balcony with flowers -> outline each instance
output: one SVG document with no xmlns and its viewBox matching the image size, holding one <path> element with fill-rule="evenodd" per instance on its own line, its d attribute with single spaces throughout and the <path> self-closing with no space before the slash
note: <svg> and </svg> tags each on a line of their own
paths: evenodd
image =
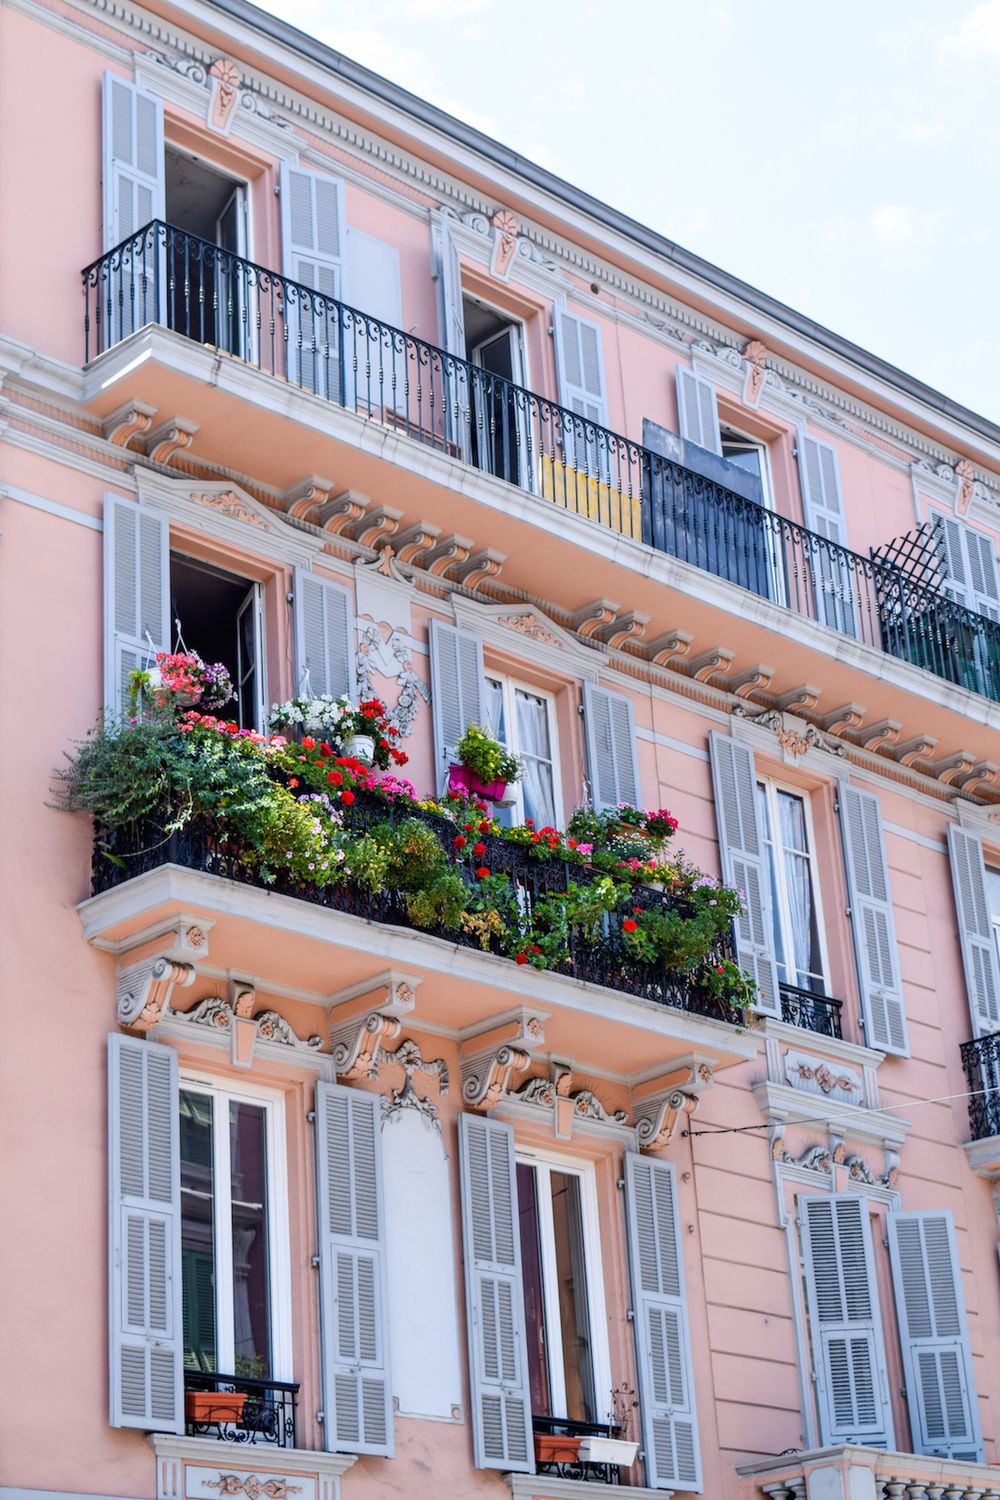
<svg viewBox="0 0 1000 1500">
<path fill-rule="evenodd" d="M 320 998 L 359 984 L 387 959 L 415 974 L 435 974 L 432 1020 L 457 1029 L 478 1025 L 522 1000 L 562 1014 L 567 1053 L 578 1052 L 586 1011 L 593 1019 L 631 1004 L 629 1022 L 615 1051 L 623 1072 L 637 1072 L 649 1057 L 648 1029 L 671 1035 L 667 1054 L 696 1050 L 713 1062 L 747 1056 L 753 1045 L 742 1027 L 754 986 L 733 959 L 731 934 L 740 896 L 669 849 L 677 824 L 667 810 L 578 808 L 566 829 L 501 824 L 492 803 L 519 769 L 483 729 L 471 725 L 447 795 L 423 797 L 399 774 L 406 761 L 380 701 L 292 700 L 273 709 L 269 735 L 246 729 L 203 709 L 218 705 L 219 685 L 202 662 L 162 658 L 153 674 L 134 674 L 133 713 L 92 730 L 57 776 L 62 805 L 94 818 L 92 896 L 80 906 L 87 936 L 102 947 L 123 953 L 150 931 L 182 916 L 212 931 L 213 962 Z"/>
</svg>

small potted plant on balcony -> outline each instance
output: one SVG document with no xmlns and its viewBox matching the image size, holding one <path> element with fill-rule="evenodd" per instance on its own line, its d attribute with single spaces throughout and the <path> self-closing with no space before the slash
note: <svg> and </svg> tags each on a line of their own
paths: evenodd
<svg viewBox="0 0 1000 1500">
<path fill-rule="evenodd" d="M 521 776 L 522 766 L 520 758 L 508 750 L 489 732 L 477 724 L 470 724 L 456 746 L 457 762 L 449 768 L 449 790 L 473 797 L 480 797 L 499 806 L 509 806 L 515 799 L 514 785 Z"/>
<path fill-rule="evenodd" d="M 134 708 L 140 695 L 149 697 L 158 709 L 176 709 L 200 706 L 205 712 L 214 713 L 227 705 L 236 695 L 227 666 L 220 662 L 206 664 L 197 652 L 170 653 L 158 652 L 153 667 L 133 671 L 129 680 L 130 696 Z"/>
<path fill-rule="evenodd" d="M 247 1397 L 246 1391 L 228 1390 L 189 1390 L 185 1391 L 185 1416 L 187 1421 L 195 1425 L 205 1425 L 226 1422 L 239 1423 L 242 1419 Z"/>
<path fill-rule="evenodd" d="M 573 1433 L 534 1430 L 534 1444 L 536 1463 L 540 1465 L 561 1464 L 573 1464 L 578 1462 L 580 1457 L 581 1435 Z"/>
</svg>

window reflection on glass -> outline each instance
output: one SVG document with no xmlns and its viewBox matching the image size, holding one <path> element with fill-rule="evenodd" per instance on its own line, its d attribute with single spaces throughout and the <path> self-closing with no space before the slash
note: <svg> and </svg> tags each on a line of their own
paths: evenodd
<svg viewBox="0 0 1000 1500">
<path fill-rule="evenodd" d="M 269 1274 L 267 1231 L 265 1114 L 263 1107 L 235 1101 L 230 1103 L 230 1142 L 235 1374 L 262 1379 L 270 1375 L 269 1322 Z"/>
<path fill-rule="evenodd" d="M 215 1287 L 213 1145 L 213 1105 L 210 1097 L 181 1090 L 180 1097 L 180 1168 L 184 1362 L 187 1369 L 213 1372 L 217 1370 L 217 1341 Z"/>
<path fill-rule="evenodd" d="M 808 838 L 805 804 L 802 797 L 770 783 L 758 783 L 757 790 L 759 809 L 769 867 L 775 952 L 779 981 L 819 994 L 825 994 L 825 987 L 815 884 Z"/>
<path fill-rule="evenodd" d="M 587 1294 L 587 1285 L 579 1177 L 553 1171 L 550 1178 L 559 1318 L 565 1388 L 565 1416 L 571 1420 L 594 1422 L 599 1420 L 596 1409 Z"/>
<path fill-rule="evenodd" d="M 530 1395 L 532 1412 L 537 1415 L 551 1415 L 550 1387 L 545 1344 L 545 1310 L 538 1207 L 535 1170 L 529 1165 L 518 1163 L 516 1169 L 520 1230 L 520 1240 L 524 1294 Z"/>
</svg>

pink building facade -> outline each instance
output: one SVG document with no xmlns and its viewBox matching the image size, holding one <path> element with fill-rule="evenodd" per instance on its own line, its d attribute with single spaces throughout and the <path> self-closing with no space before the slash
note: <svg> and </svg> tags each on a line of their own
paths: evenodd
<svg viewBox="0 0 1000 1500">
<path fill-rule="evenodd" d="M 5 844 L 5 1223 L 0 1498 L 362 1500 L 382 1494 L 594 1498 L 612 1489 L 745 1500 L 995 1500 L 1000 1494 L 1000 822 L 1000 430 L 239 0 L 161 4 L 12 0 L 0 10 L 0 155 L 7 233 L 0 237 L 0 528 L 3 702 L 33 687 L 31 718 L 2 740 Z M 526 764 L 506 823 L 564 828 L 574 808 L 669 807 L 685 855 L 745 894 L 733 951 L 758 988 L 746 1016 L 610 958 L 544 968 L 420 929 L 390 889 L 342 899 L 253 877 L 220 845 L 184 833 L 103 852 L 87 819 L 52 807 L 51 770 L 103 711 L 127 712 L 129 674 L 178 642 L 232 667 L 243 728 L 266 730 L 269 707 L 303 690 L 386 702 L 418 793 L 442 793 L 463 729 L 485 722 Z M 521 901 L 530 903 L 536 865 L 510 854 Z"/>
</svg>

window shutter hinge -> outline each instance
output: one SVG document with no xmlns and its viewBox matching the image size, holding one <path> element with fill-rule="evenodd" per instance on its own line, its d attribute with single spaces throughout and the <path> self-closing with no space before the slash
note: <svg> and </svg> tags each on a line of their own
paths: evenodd
<svg viewBox="0 0 1000 1500">
<path fill-rule="evenodd" d="M 624 1178 L 618 1178 L 616 1184 L 617 1188 L 623 1191 L 626 1185 Z"/>
<path fill-rule="evenodd" d="M 321 1264 L 321 1258 L 318 1254 L 311 1256 L 310 1263 L 313 1268 L 319 1268 Z"/>
<path fill-rule="evenodd" d="M 315 1110 L 308 1110 L 306 1113 L 306 1118 L 309 1123 L 314 1124 L 316 1119 L 316 1114 Z"/>
<path fill-rule="evenodd" d="M 320 1410 L 315 1413 L 315 1420 L 321 1424 L 325 1423 L 326 1419 L 325 1411 Z"/>
<path fill-rule="evenodd" d="M 626 1317 L 628 1321 L 633 1322 L 635 1321 L 635 1313 L 634 1309 L 629 1308 L 626 1312 Z"/>
</svg>

